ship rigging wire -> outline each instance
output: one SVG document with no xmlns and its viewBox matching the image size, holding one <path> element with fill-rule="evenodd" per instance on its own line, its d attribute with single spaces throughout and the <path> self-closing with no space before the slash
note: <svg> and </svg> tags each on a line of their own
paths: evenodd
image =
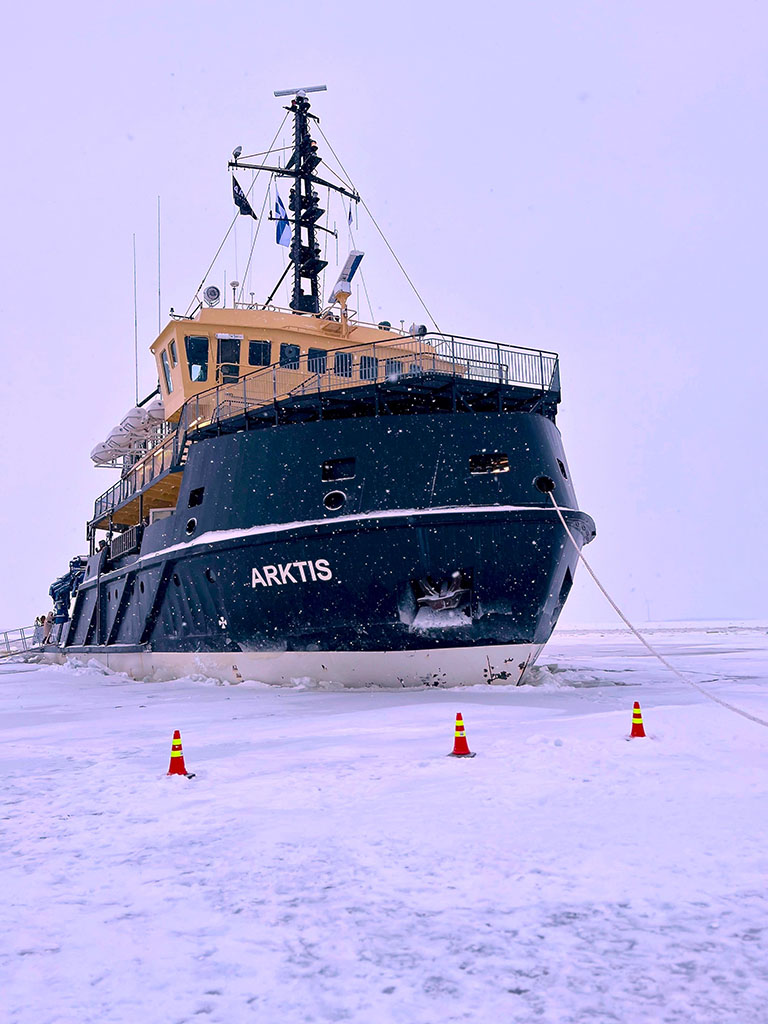
<svg viewBox="0 0 768 1024">
<path fill-rule="evenodd" d="M 627 627 L 655 658 L 685 683 L 691 686 L 705 697 L 717 704 L 755 723 L 768 727 L 768 721 L 727 702 L 708 692 L 692 680 L 688 678 L 657 651 L 651 645 L 632 624 L 609 594 L 598 578 L 581 550 L 569 528 L 552 491 L 546 491 L 563 526 L 580 559 L 603 595 Z"/>
<path fill-rule="evenodd" d="M 238 209 L 213 259 L 207 269 L 195 293 L 186 310 L 185 316 L 189 316 L 190 312 L 198 297 L 199 293 L 218 258 L 222 250 L 240 215 L 240 211 Z M 274 136 L 267 153 L 270 153 L 289 115 L 286 113 L 279 127 Z M 250 195 L 261 172 L 257 171 L 249 188 L 246 194 L 246 198 Z M 226 296 L 226 288 L 224 293 Z"/>
<path fill-rule="evenodd" d="M 249 255 L 243 276 L 243 282 L 240 288 L 240 301 L 242 304 L 244 291 L 248 277 L 255 246 L 263 219 L 264 210 L 270 194 L 270 187 L 275 175 L 270 175 L 262 204 L 253 234 Z M 255 185 L 255 177 L 253 183 Z"/>
<path fill-rule="evenodd" d="M 363 206 L 379 234 L 405 277 L 438 333 L 443 334 L 435 319 L 415 285 L 408 274 L 362 196 L 358 200 Z M 351 184 L 351 178 L 318 122 L 317 127 L 326 144 Z M 353 191 L 358 192 L 353 184 Z"/>
</svg>

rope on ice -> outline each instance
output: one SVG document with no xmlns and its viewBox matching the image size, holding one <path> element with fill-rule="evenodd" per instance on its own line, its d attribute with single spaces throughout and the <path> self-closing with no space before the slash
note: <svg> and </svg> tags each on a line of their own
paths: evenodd
<svg viewBox="0 0 768 1024">
<path fill-rule="evenodd" d="M 551 489 L 547 489 L 543 478 L 536 482 L 539 489 L 548 494 L 567 535 L 577 552 L 579 558 L 604 596 L 618 615 L 628 628 L 653 656 L 685 683 L 691 686 L 708 699 L 733 712 L 755 723 L 768 727 L 768 721 L 735 706 L 709 693 L 696 683 L 688 678 L 657 651 L 650 644 L 631 623 L 608 593 L 589 564 L 572 534 Z"/>
</svg>

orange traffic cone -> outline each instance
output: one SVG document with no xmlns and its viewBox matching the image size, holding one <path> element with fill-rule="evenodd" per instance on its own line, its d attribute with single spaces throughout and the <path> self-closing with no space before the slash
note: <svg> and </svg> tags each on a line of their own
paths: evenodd
<svg viewBox="0 0 768 1024">
<path fill-rule="evenodd" d="M 461 713 L 457 713 L 455 727 L 455 737 L 454 748 L 449 756 L 462 757 L 473 757 L 477 755 L 470 751 L 467 743 L 465 730 L 462 715 Z"/>
<path fill-rule="evenodd" d="M 646 734 L 644 730 L 642 715 L 639 703 L 635 700 L 633 708 L 632 728 L 630 738 L 646 738 Z"/>
<path fill-rule="evenodd" d="M 190 778 L 194 777 L 194 773 L 188 773 L 186 769 L 182 748 L 182 744 L 179 730 L 174 730 L 168 775 L 181 775 Z"/>
</svg>

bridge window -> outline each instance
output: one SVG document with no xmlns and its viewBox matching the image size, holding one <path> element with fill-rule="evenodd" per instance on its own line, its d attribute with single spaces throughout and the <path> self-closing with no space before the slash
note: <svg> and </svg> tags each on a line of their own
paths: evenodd
<svg viewBox="0 0 768 1024">
<path fill-rule="evenodd" d="M 280 347 L 280 366 L 286 368 L 299 369 L 300 349 L 298 345 L 282 343 Z"/>
<path fill-rule="evenodd" d="M 339 376 L 352 377 L 353 361 L 353 357 L 351 353 L 341 352 L 336 352 L 334 358 L 334 373 Z"/>
<path fill-rule="evenodd" d="M 177 345 L 175 339 L 170 340 L 169 350 L 172 367 L 176 367 L 178 363 Z"/>
<path fill-rule="evenodd" d="M 194 382 L 205 382 L 208 377 L 208 337 L 198 336 L 186 336 L 185 341 L 190 378 Z"/>
<path fill-rule="evenodd" d="M 218 338 L 218 348 L 217 357 L 219 377 L 223 383 L 232 383 L 237 381 L 239 376 L 240 348 L 240 339 Z"/>
<path fill-rule="evenodd" d="M 250 340 L 249 344 L 248 361 L 250 366 L 266 366 L 271 364 L 271 342 L 268 340 Z"/>
<path fill-rule="evenodd" d="M 173 390 L 173 385 L 167 350 L 164 349 L 161 354 L 161 360 L 165 385 L 169 395 Z"/>
<path fill-rule="evenodd" d="M 403 372 L 403 362 L 400 360 L 391 358 L 386 360 L 385 365 L 385 374 L 387 378 L 398 378 Z"/>
<path fill-rule="evenodd" d="M 470 456 L 469 461 L 469 466 L 470 474 L 474 475 L 485 474 L 496 474 L 506 472 L 510 470 L 508 455 L 504 453 L 494 452 L 486 452 Z"/>
<path fill-rule="evenodd" d="M 360 361 L 360 378 L 366 380 L 376 380 L 378 373 L 378 359 L 370 356 L 361 356 Z"/>
<path fill-rule="evenodd" d="M 308 371 L 312 373 L 325 373 L 327 368 L 327 353 L 325 349 L 309 348 L 308 353 Z"/>
<path fill-rule="evenodd" d="M 355 465 L 356 461 L 354 457 L 349 458 L 332 459 L 322 462 L 322 481 L 333 481 L 351 479 L 355 478 L 356 472 Z"/>
</svg>

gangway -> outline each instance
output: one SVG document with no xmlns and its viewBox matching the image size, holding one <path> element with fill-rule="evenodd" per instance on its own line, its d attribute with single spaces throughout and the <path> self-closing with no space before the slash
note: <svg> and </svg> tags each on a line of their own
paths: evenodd
<svg viewBox="0 0 768 1024">
<path fill-rule="evenodd" d="M 0 632 L 0 658 L 5 658 L 12 655 L 24 653 L 40 646 L 40 641 L 35 638 L 35 626 L 27 626 Z"/>
</svg>

